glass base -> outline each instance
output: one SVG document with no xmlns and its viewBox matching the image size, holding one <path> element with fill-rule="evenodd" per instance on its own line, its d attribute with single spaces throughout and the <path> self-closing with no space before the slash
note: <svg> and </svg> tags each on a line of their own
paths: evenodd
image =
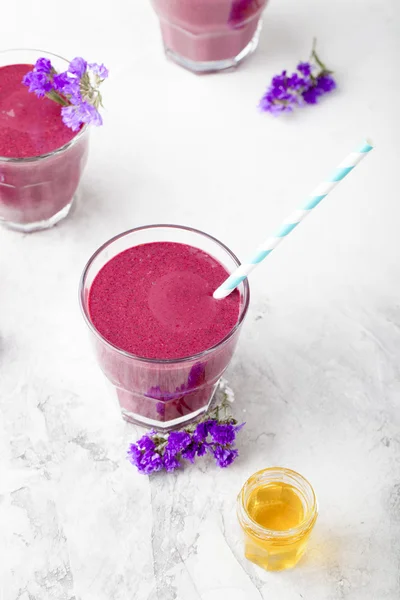
<svg viewBox="0 0 400 600">
<path fill-rule="evenodd" d="M 29 233 L 48 229 L 54 226 L 62 220 L 67 217 L 70 212 L 73 205 L 77 197 L 77 194 L 75 194 L 71 201 L 58 212 L 54 215 L 48 219 L 29 223 L 19 223 L 0 219 L 0 223 L 7 228 L 18 232 L 25 233 Z"/>
<path fill-rule="evenodd" d="M 203 74 L 231 70 L 235 68 L 246 58 L 254 52 L 258 45 L 260 33 L 262 26 L 262 20 L 260 19 L 258 23 L 257 28 L 251 40 L 241 52 L 236 57 L 221 60 L 211 61 L 195 61 L 187 58 L 177 53 L 164 44 L 164 50 L 167 57 L 168 58 L 180 66 L 196 74 Z"/>
<path fill-rule="evenodd" d="M 227 393 L 233 402 L 233 393 L 225 380 L 221 378 L 215 386 L 214 392 L 206 405 L 197 410 L 188 413 L 175 419 L 171 419 L 167 421 L 162 421 L 146 417 L 142 415 L 131 412 L 123 408 L 121 408 L 122 417 L 128 422 L 158 431 L 167 432 L 175 430 L 194 422 L 211 409 L 215 405 L 221 403 Z"/>
<path fill-rule="evenodd" d="M 123 417 L 127 422 L 131 423 L 159 431 L 167 432 L 179 428 L 183 425 L 186 425 L 194 421 L 208 410 L 211 404 L 210 400 L 210 404 L 200 409 L 195 412 L 167 422 L 162 422 L 150 419 L 143 416 L 128 412 L 127 410 L 123 409 L 121 411 Z"/>
</svg>

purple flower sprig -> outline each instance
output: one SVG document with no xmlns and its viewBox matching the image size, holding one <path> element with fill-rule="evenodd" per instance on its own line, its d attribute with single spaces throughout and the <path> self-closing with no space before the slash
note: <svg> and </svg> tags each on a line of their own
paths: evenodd
<svg viewBox="0 0 400 600">
<path fill-rule="evenodd" d="M 37 60 L 32 71 L 28 72 L 24 77 L 22 83 L 28 87 L 30 92 L 34 93 L 39 97 L 46 97 L 62 105 L 61 112 L 63 123 L 74 131 L 78 131 L 83 124 L 102 125 L 103 121 L 99 111 L 102 106 L 102 98 L 99 87 L 108 76 L 108 71 L 105 66 L 94 63 L 87 63 L 82 57 L 77 57 L 72 60 L 65 72 L 58 73 L 49 59 L 41 57 Z"/>
<path fill-rule="evenodd" d="M 297 71 L 288 76 L 286 69 L 273 78 L 270 85 L 261 99 L 258 107 L 264 112 L 268 112 L 276 116 L 286 112 L 292 112 L 294 108 L 317 103 L 320 97 L 332 91 L 337 87 L 334 78 L 332 77 L 333 71 L 330 71 L 320 59 L 316 51 L 316 40 L 314 40 L 310 58 L 308 62 L 300 62 L 297 66 Z"/>
<path fill-rule="evenodd" d="M 164 434 L 153 430 L 145 434 L 135 443 L 131 444 L 128 453 L 128 458 L 141 474 L 149 474 L 164 470 L 170 473 L 181 467 L 183 460 L 193 463 L 196 458 L 209 454 L 213 456 L 218 467 L 225 468 L 232 464 L 237 457 L 239 452 L 235 445 L 236 435 L 243 427 L 245 423 L 239 424 L 230 414 L 230 406 L 229 392 L 225 392 L 221 404 L 212 409 L 200 422 L 188 426 L 180 430 Z"/>
</svg>

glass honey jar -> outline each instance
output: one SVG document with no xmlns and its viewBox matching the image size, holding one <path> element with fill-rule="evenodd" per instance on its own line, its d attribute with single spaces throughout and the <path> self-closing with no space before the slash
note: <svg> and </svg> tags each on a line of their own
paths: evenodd
<svg viewBox="0 0 400 600">
<path fill-rule="evenodd" d="M 276 571 L 294 567 L 305 552 L 308 540 L 317 518 L 317 503 L 314 491 L 309 482 L 298 473 L 289 469 L 277 467 L 272 467 L 257 472 L 247 480 L 239 494 L 237 504 L 237 511 L 239 522 L 244 532 L 245 544 L 245 557 L 266 570 Z"/>
</svg>

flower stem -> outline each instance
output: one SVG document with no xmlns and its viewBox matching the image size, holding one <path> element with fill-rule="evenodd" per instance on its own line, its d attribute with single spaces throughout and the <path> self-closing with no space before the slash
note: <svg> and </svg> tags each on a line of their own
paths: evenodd
<svg viewBox="0 0 400 600">
<path fill-rule="evenodd" d="M 318 74 L 321 75 L 322 73 L 327 74 L 333 74 L 333 71 L 327 69 L 326 65 L 322 62 L 317 53 L 316 50 L 317 39 L 313 37 L 313 42 L 310 60 L 314 60 L 321 70 L 321 73 Z"/>
<path fill-rule="evenodd" d="M 63 106 L 67 106 L 70 105 L 70 102 L 64 98 L 57 92 L 54 90 L 49 91 L 51 92 L 46 93 L 46 97 L 53 101 Z"/>
</svg>

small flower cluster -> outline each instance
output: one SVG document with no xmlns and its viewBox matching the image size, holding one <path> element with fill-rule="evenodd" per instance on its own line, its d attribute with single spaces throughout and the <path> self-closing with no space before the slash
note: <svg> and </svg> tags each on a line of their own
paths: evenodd
<svg viewBox="0 0 400 600">
<path fill-rule="evenodd" d="M 262 111 L 271 113 L 276 116 L 285 112 L 292 112 L 294 108 L 317 103 L 319 98 L 325 94 L 330 92 L 336 88 L 336 83 L 332 76 L 332 71 L 328 70 L 319 58 L 316 52 L 314 43 L 309 62 L 300 62 L 297 66 L 297 71 L 291 75 L 288 75 L 286 70 L 273 78 L 269 87 L 260 102 L 259 106 Z"/>
<path fill-rule="evenodd" d="M 181 430 L 165 434 L 151 431 L 143 436 L 135 443 L 130 446 L 127 457 L 140 473 L 149 474 L 163 470 L 171 472 L 182 466 L 182 459 L 193 463 L 196 457 L 201 457 L 207 454 L 212 454 L 218 467 L 225 468 L 232 464 L 238 455 L 238 449 L 234 447 L 237 433 L 245 424 L 238 425 L 235 419 L 228 415 L 229 392 L 224 394 L 223 402 L 216 407 L 200 422 L 189 426 Z"/>
<path fill-rule="evenodd" d="M 78 131 L 82 124 L 102 125 L 102 118 L 99 112 L 102 101 L 99 86 L 108 76 L 108 71 L 105 66 L 94 63 L 87 63 L 82 57 L 77 57 L 70 62 L 67 71 L 58 74 L 48 58 L 39 58 L 34 66 L 33 70 L 27 73 L 23 79 L 23 84 L 29 87 L 29 91 L 34 93 L 39 97 L 47 97 L 62 105 L 61 113 L 64 124 L 74 131 Z"/>
</svg>

